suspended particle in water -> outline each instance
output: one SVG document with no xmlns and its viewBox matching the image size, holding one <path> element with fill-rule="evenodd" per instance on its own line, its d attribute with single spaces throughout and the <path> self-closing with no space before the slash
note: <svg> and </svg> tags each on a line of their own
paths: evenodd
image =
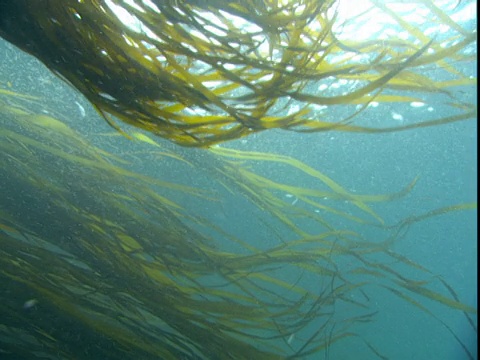
<svg viewBox="0 0 480 360">
<path fill-rule="evenodd" d="M 402 115 L 393 111 L 391 113 L 392 117 L 394 120 L 402 122 L 404 119 Z"/>
<path fill-rule="evenodd" d="M 75 101 L 75 103 L 79 109 L 80 113 L 82 118 L 84 118 L 86 114 L 84 107 L 77 101 Z"/>
<path fill-rule="evenodd" d="M 38 303 L 38 300 L 36 299 L 30 299 L 26 301 L 25 301 L 23 305 L 23 309 L 28 310 L 35 307 Z"/>
</svg>

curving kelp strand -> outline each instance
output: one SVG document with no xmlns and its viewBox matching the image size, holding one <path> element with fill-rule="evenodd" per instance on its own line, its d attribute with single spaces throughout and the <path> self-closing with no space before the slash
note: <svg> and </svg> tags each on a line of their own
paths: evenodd
<svg viewBox="0 0 480 360">
<path fill-rule="evenodd" d="M 343 346 L 356 339 L 374 356 L 385 357 L 361 333 L 361 326 L 374 321 L 377 310 L 370 300 L 372 286 L 380 287 L 440 321 L 464 349 L 467 356 L 473 358 L 467 347 L 440 314 L 430 311 L 428 304 L 434 301 L 448 308 L 464 312 L 472 326 L 475 309 L 462 303 L 451 286 L 420 265 L 391 250 L 391 245 L 410 224 L 447 212 L 468 209 L 474 205 L 460 205 L 405 219 L 395 225 L 386 225 L 368 204 L 372 202 L 393 200 L 410 192 L 415 182 L 393 195 L 364 195 L 351 193 L 320 172 L 294 159 L 278 155 L 215 148 L 204 153 L 206 160 L 161 150 L 159 154 L 190 170 L 201 169 L 217 184 L 203 189 L 167 182 L 132 171 L 128 155 L 119 157 L 93 145 L 61 120 L 29 110 L 32 98 L 1 89 L 0 94 L 0 173 L 3 197 L 0 210 L 0 281 L 3 288 L 0 331 L 2 356 L 19 358 L 90 359 L 120 358 L 203 359 L 294 359 L 328 353 L 333 346 Z M 245 199 L 266 214 L 272 214 L 282 225 L 277 245 L 257 246 L 255 239 L 239 239 L 184 206 L 178 194 L 186 194 L 190 203 L 196 200 L 216 204 L 218 188 L 226 189 Z M 293 170 L 313 177 L 319 184 L 313 188 L 303 188 L 267 178 L 248 165 L 255 162 L 267 165 L 287 165 Z M 383 242 L 369 241 L 351 228 L 340 228 L 328 219 L 331 215 L 365 226 L 376 226 L 390 234 Z M 288 205 L 282 198 L 286 192 L 291 192 L 307 205 L 320 206 L 322 213 L 316 213 Z M 323 208 L 321 199 L 326 196 L 342 204 L 347 199 L 359 213 L 355 217 L 333 204 Z M 132 136 L 153 152 L 161 146 L 146 134 L 133 132 Z M 302 229 L 300 219 L 317 222 L 319 233 L 313 234 Z M 230 242 L 242 248 L 241 253 L 228 250 Z M 339 314 L 337 308 L 344 306 L 349 312 Z M 217 240 L 211 231 L 221 234 Z"/>
<path fill-rule="evenodd" d="M 119 129 L 112 115 L 121 120 L 186 146 L 206 146 L 273 128 L 310 132 L 334 130 L 371 133 L 402 130 L 476 118 L 476 105 L 464 102 L 455 92 L 456 86 L 476 84 L 476 79 L 466 76 L 460 68 L 465 62 L 474 60 L 477 56 L 466 50 L 476 42 L 476 32 L 462 27 L 431 0 L 408 1 L 409 9 L 414 3 L 419 24 L 430 24 L 433 18 L 442 31 L 428 36 L 425 28 L 413 24 L 397 10 L 398 2 L 373 1 L 370 8 L 351 19 L 342 19 L 337 12 L 338 2 L 330 0 L 256 1 L 172 1 L 68 0 L 12 0 L 0 2 L 0 36 L 41 60 L 49 68 L 84 94 L 111 125 Z M 425 94 L 440 94 L 451 109 L 451 113 L 395 126 L 387 123 L 377 126 L 361 122 L 371 102 L 427 102 Z M 380 41 L 358 39 L 344 30 L 353 23 L 365 21 L 370 17 L 386 17 L 399 29 L 394 33 L 384 32 Z M 323 108 L 345 106 L 343 118 L 330 118 Z"/>
</svg>

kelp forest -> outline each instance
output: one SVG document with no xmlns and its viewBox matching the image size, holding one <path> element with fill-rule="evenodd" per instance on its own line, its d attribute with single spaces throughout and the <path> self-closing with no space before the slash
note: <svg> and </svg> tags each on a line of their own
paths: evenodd
<svg viewBox="0 0 480 360">
<path fill-rule="evenodd" d="M 476 121 L 476 85 L 476 24 L 465 24 L 455 15 L 471 5 L 472 1 L 369 1 L 345 17 L 346 0 L 317 0 L 0 0 L 1 59 L 0 70 L 0 359 L 401 359 L 410 342 L 399 339 L 395 353 L 368 333 L 383 332 L 375 324 L 382 315 L 382 301 L 397 304 L 408 318 L 429 319 L 460 352 L 457 359 L 475 359 L 477 355 L 449 318 L 453 314 L 465 324 L 469 333 L 477 334 L 477 310 L 446 277 L 421 261 L 396 248 L 421 223 L 476 212 L 474 197 L 418 210 L 409 205 L 419 194 L 415 192 L 423 174 L 418 174 L 399 186 L 387 184 L 376 193 L 354 176 L 346 185 L 321 165 L 322 153 L 310 153 L 305 140 L 321 143 L 328 136 L 348 134 L 372 141 L 389 134 L 431 130 Z M 441 104 L 443 110 L 405 121 L 371 120 L 375 107 Z M 368 38 L 358 31 L 376 20 L 381 28 Z M 408 209 L 408 215 L 392 216 L 400 205 Z M 331 149 L 353 153 L 357 149 Z M 371 153 L 372 162 L 381 154 Z"/>
</svg>

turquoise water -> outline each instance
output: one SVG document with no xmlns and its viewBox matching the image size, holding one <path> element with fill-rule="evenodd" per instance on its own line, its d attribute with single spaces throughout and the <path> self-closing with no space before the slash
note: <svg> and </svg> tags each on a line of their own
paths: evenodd
<svg viewBox="0 0 480 360">
<path fill-rule="evenodd" d="M 390 224 L 409 216 L 418 215 L 443 206 L 477 201 L 477 127 L 474 120 L 439 126 L 385 134 L 367 135 L 332 132 L 306 135 L 281 131 L 271 131 L 230 143 L 230 147 L 244 150 L 271 152 L 291 156 L 321 171 L 349 190 L 364 194 L 388 193 L 400 190 L 418 176 L 418 182 L 410 194 L 395 202 L 375 205 L 375 209 Z M 392 246 L 395 251 L 422 265 L 451 284 L 462 302 L 477 307 L 477 212 L 471 210 L 450 213 L 413 224 L 406 234 Z M 370 306 L 378 311 L 374 321 L 354 329 L 390 359 L 467 359 L 465 353 L 446 328 L 440 322 L 406 302 L 371 284 L 369 291 Z M 16 91 L 44 96 L 49 110 L 53 110 L 93 142 L 103 142 L 92 134 L 112 131 L 80 95 L 49 73 L 41 64 L 2 41 L 0 47 L 7 61 L 2 65 L 0 82 L 13 82 Z M 242 197 L 232 197 L 223 202 L 223 208 L 204 208 L 202 203 L 189 203 L 192 213 L 200 212 L 240 238 L 252 239 L 252 228 L 260 228 L 253 241 L 268 247 L 272 239 L 268 231 L 255 223 L 256 215 Z M 449 110 L 448 106 L 436 100 L 434 94 L 429 104 L 421 108 L 405 104 L 391 106 L 383 105 L 365 112 L 365 123 L 374 125 L 383 122 L 394 124 L 400 113 L 404 123 L 418 122 Z M 442 305 L 429 302 L 429 309 L 443 320 L 469 348 L 473 355 L 477 353 L 477 336 L 461 312 L 451 310 Z M 167 180 L 201 187 L 209 183 L 208 175 L 192 169 L 201 178 L 178 172 L 164 164 L 157 169 L 147 160 L 141 161 L 134 165 L 134 170 Z M 352 341 L 332 346 L 328 352 L 310 358 L 351 359 L 369 359 L 372 354 L 362 341 Z M 311 186 L 311 180 L 274 168 L 262 170 L 278 181 L 293 182 L 299 186 Z M 103 145 L 112 153 L 137 150 L 136 145 L 119 138 Z M 185 156 L 201 157 L 201 151 L 179 148 L 166 142 L 161 143 Z M 385 235 L 378 229 L 357 227 L 368 239 L 379 239 Z M 476 97 L 476 88 L 460 89 L 466 102 L 473 102 Z M 467 64 L 464 71 L 476 76 L 474 64 Z M 348 309 L 337 309 L 340 317 L 343 310 L 348 314 Z M 295 206 L 305 206 L 300 201 Z"/>
</svg>

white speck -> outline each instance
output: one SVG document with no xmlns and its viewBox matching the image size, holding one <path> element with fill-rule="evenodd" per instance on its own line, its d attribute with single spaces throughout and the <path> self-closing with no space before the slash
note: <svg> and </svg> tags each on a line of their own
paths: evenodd
<svg viewBox="0 0 480 360">
<path fill-rule="evenodd" d="M 287 341 L 287 344 L 290 345 L 294 339 L 295 338 L 295 334 L 293 332 L 289 337 Z"/>
<path fill-rule="evenodd" d="M 432 112 L 434 110 L 433 107 L 429 107 L 426 109 L 430 112 Z"/>
<path fill-rule="evenodd" d="M 75 103 L 78 107 L 82 118 L 84 118 L 86 114 L 84 107 L 77 101 L 75 101 Z"/>
<path fill-rule="evenodd" d="M 425 103 L 421 102 L 411 102 L 410 105 L 412 107 L 417 108 L 425 106 Z"/>
<path fill-rule="evenodd" d="M 284 195 L 286 196 L 284 197 L 291 198 L 293 197 L 293 195 L 288 193 Z"/>
<path fill-rule="evenodd" d="M 295 205 L 298 201 L 298 199 L 296 196 L 295 198 L 291 204 L 291 205 Z"/>
<path fill-rule="evenodd" d="M 393 111 L 391 113 L 393 119 L 397 121 L 403 121 L 404 119 L 402 115 Z"/>
<path fill-rule="evenodd" d="M 316 213 L 320 213 L 320 210 L 319 209 L 315 209 L 314 212 Z"/>
<path fill-rule="evenodd" d="M 372 101 L 368 106 L 370 107 L 374 107 L 374 108 L 379 106 L 379 102 Z"/>
<path fill-rule="evenodd" d="M 23 308 L 27 310 L 28 309 L 30 309 L 34 307 L 38 304 L 38 300 L 34 299 L 30 299 L 26 301 L 25 300 L 25 304 L 24 302 Z"/>
</svg>

